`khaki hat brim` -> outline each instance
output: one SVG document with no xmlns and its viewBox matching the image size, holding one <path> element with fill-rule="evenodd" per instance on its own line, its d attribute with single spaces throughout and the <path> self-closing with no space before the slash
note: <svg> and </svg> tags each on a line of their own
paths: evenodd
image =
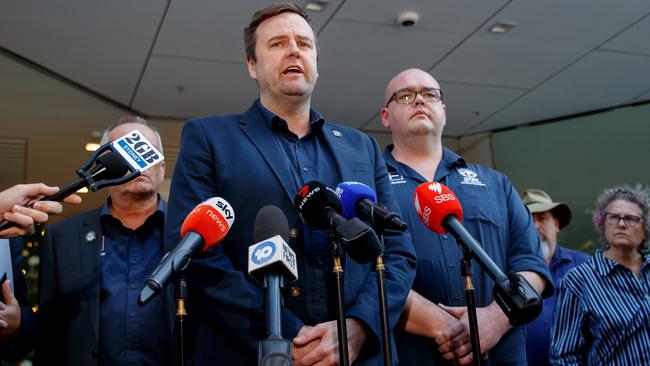
<svg viewBox="0 0 650 366">
<path fill-rule="evenodd" d="M 570 209 L 567 204 L 561 203 L 531 203 L 527 205 L 527 206 L 531 213 L 536 213 L 548 211 L 552 211 L 554 215 L 558 218 L 559 224 L 560 229 L 566 226 L 570 223 L 572 214 Z"/>
</svg>

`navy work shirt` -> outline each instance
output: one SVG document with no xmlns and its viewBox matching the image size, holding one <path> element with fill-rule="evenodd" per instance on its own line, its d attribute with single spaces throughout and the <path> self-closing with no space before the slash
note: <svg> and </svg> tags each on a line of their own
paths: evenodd
<svg viewBox="0 0 650 366">
<path fill-rule="evenodd" d="M 168 324 L 168 314 L 164 305 L 164 297 L 159 296 L 143 307 L 138 306 L 137 299 L 146 279 L 155 269 L 163 255 L 163 230 L 166 207 L 165 201 L 159 197 L 156 211 L 148 217 L 142 226 L 134 230 L 124 227 L 118 219 L 112 216 L 108 202 L 104 204 L 100 217 L 103 233 L 100 252 L 101 270 L 100 303 L 99 365 L 172 365 L 171 344 L 171 331 Z"/>
<path fill-rule="evenodd" d="M 540 248 L 538 235 L 530 214 L 512 185 L 504 175 L 484 166 L 469 163 L 447 148 L 443 148 L 442 158 L 437 168 L 434 180 L 447 186 L 455 193 L 463 208 L 463 225 L 482 246 L 485 252 L 504 273 L 527 271 L 534 271 L 551 282 L 551 278 Z M 463 254 L 452 234 L 439 235 L 427 228 L 419 219 L 413 203 L 415 189 L 419 184 L 427 182 L 425 178 L 406 165 L 396 161 L 391 153 L 392 145 L 384 151 L 391 185 L 396 195 L 404 219 L 407 223 L 412 237 L 418 260 L 416 276 L 412 289 L 432 302 L 452 306 L 465 306 L 464 279 L 461 275 L 460 265 Z M 400 365 L 426 365 L 444 364 L 433 340 L 404 333 L 397 336 Z M 523 327 L 515 327 L 505 334 L 499 343 L 491 350 L 486 364 L 497 365 L 521 365 L 526 363 L 525 338 Z M 477 307 L 485 307 L 493 301 L 492 294 L 494 283 L 476 262 L 472 260 L 473 282 Z M 544 293 L 549 295 L 553 288 L 549 284 Z"/>
<path fill-rule="evenodd" d="M 526 325 L 528 366 L 541 366 L 548 365 L 549 359 L 550 334 L 553 323 L 554 315 L 557 299 L 557 291 L 555 291 L 552 296 L 543 299 L 543 305 L 541 314 L 534 320 L 530 323 Z M 590 257 L 587 254 L 566 248 L 557 245 L 549 266 L 555 289 L 559 289 L 561 284 L 561 280 L 565 277 L 569 270 L 585 262 Z"/>
<path fill-rule="evenodd" d="M 336 164 L 329 147 L 322 135 L 322 127 L 325 121 L 315 109 L 310 108 L 310 121 L 311 131 L 306 135 L 300 138 L 289 130 L 287 122 L 266 108 L 257 99 L 256 104 L 260 110 L 266 122 L 270 125 L 276 140 L 290 165 L 292 183 L 297 191 L 308 182 L 315 180 L 333 188 L 341 181 Z M 330 230 L 321 230 L 312 228 L 304 224 L 299 231 L 308 239 L 303 241 L 311 244 L 304 246 L 302 256 L 305 260 L 297 262 L 303 266 L 302 271 L 310 281 L 306 281 L 299 279 L 290 286 L 300 290 L 300 295 L 293 299 L 295 313 L 301 314 L 301 320 L 306 324 L 313 325 L 333 319 L 336 315 L 337 301 L 332 273 L 333 263 L 331 244 L 329 236 Z"/>
</svg>

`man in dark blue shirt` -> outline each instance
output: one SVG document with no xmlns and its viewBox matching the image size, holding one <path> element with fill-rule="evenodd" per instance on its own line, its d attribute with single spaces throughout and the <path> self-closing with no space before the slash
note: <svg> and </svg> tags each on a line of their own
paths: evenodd
<svg viewBox="0 0 650 366">
<path fill-rule="evenodd" d="M 553 202 L 550 196 L 544 191 L 537 189 L 528 189 L 522 195 L 522 199 L 532 214 L 533 220 L 540 236 L 542 249 L 546 261 L 549 266 L 555 289 L 559 289 L 561 281 L 569 270 L 583 263 L 590 257 L 586 254 L 560 246 L 557 241 L 557 236 L 560 230 L 569 224 L 571 219 L 571 210 L 565 203 Z M 528 366 L 543 366 L 548 364 L 549 358 L 550 335 L 557 299 L 557 291 L 553 295 L 544 299 L 541 313 L 537 319 L 526 325 L 526 337 Z"/>
<path fill-rule="evenodd" d="M 147 276 L 153 271 L 163 255 L 163 227 L 167 205 L 158 193 L 164 177 L 164 162 L 145 171 L 142 175 L 129 183 L 108 188 L 110 197 L 101 208 L 74 216 L 48 227 L 42 248 L 39 275 L 39 313 L 37 317 L 39 332 L 35 357 L 38 364 L 74 365 L 173 365 L 172 348 L 172 303 L 168 296 L 159 297 L 144 307 L 137 306 L 137 297 Z M 137 129 L 162 152 L 162 144 L 159 134 L 144 119 L 129 116 L 105 131 L 102 143 L 114 140 L 133 130 Z"/>
<path fill-rule="evenodd" d="M 385 94 L 386 106 L 380 110 L 383 125 L 391 130 L 393 142 L 383 153 L 388 166 L 391 184 L 398 198 L 403 216 L 409 227 L 418 258 L 416 278 L 402 316 L 402 323 L 407 333 L 400 333 L 398 347 L 400 365 L 463 364 L 470 364 L 472 360 L 468 322 L 465 308 L 464 281 L 460 271 L 462 252 L 451 235 L 433 233 L 419 220 L 413 204 L 414 191 L 420 183 L 435 181 L 443 183 L 455 193 L 463 208 L 463 225 L 481 244 L 488 255 L 504 273 L 516 272 L 524 276 L 539 293 L 552 289 L 550 277 L 539 248 L 539 240 L 530 216 L 514 188 L 505 176 L 484 166 L 469 163 L 450 150 L 442 146 L 442 134 L 446 119 L 446 109 L 441 88 L 434 78 L 423 70 L 409 69 L 400 73 L 389 82 Z M 493 299 L 492 292 L 494 283 L 476 263 L 473 268 L 481 351 L 491 365 L 521 365 L 526 363 L 524 331 L 522 327 L 512 327 L 504 313 Z"/>
<path fill-rule="evenodd" d="M 166 241 L 178 241 L 181 223 L 192 208 L 207 197 L 221 196 L 231 204 L 236 218 L 226 238 L 202 257 L 194 260 L 187 273 L 190 298 L 197 324 L 195 359 L 196 364 L 257 365 L 258 342 L 266 337 L 263 291 L 247 276 L 248 246 L 253 244 L 253 225 L 257 212 L 265 205 L 276 205 L 285 215 L 291 228 L 289 244 L 297 254 L 298 281 L 287 285 L 282 316 L 282 336 L 293 341 L 294 366 L 338 364 L 336 312 L 336 293 L 333 281 L 331 248 L 327 230 L 312 229 L 302 221 L 293 201 L 301 186 L 314 179 L 332 187 L 342 181 L 363 182 L 376 190 L 378 199 L 392 210 L 398 210 L 389 182 L 385 164 L 376 141 L 355 129 L 326 122 L 311 105 L 311 97 L 317 78 L 317 41 L 306 12 L 294 4 L 281 3 L 270 5 L 254 14 L 245 32 L 248 73 L 259 86 L 259 97 L 243 115 L 209 117 L 188 121 L 183 128 L 180 150 L 171 185 Z M 381 364 L 380 344 L 381 334 L 376 276 L 370 264 L 360 264 L 344 256 L 344 308 L 350 359 L 360 365 Z M 385 235 L 384 263 L 387 269 L 386 286 L 392 325 L 397 321 L 414 276 L 415 256 L 407 234 L 392 232 Z"/>
</svg>

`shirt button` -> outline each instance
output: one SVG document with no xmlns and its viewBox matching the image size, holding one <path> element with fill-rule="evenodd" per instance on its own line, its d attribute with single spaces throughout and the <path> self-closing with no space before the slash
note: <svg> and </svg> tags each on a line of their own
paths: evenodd
<svg viewBox="0 0 650 366">
<path fill-rule="evenodd" d="M 292 297 L 296 297 L 300 296 L 301 292 L 299 287 L 294 286 L 290 288 L 290 294 Z"/>
<path fill-rule="evenodd" d="M 133 260 L 132 259 L 131 264 L 137 264 L 138 263 L 137 260 Z"/>
<path fill-rule="evenodd" d="M 442 236 L 444 240 L 445 238 L 445 240 L 448 239 L 448 235 L 447 234 L 443 234 Z"/>
<path fill-rule="evenodd" d="M 453 263 L 449 263 L 449 267 L 452 268 L 456 267 L 455 266 L 455 264 Z"/>
<path fill-rule="evenodd" d="M 457 300 L 461 297 L 459 295 L 455 295 L 454 298 L 455 299 Z"/>
<path fill-rule="evenodd" d="M 323 261 L 321 257 L 317 257 L 316 260 L 316 262 L 320 265 L 324 264 L 323 263 Z"/>
<path fill-rule="evenodd" d="M 135 312 L 132 312 L 128 315 L 132 318 L 135 318 L 136 314 Z"/>
<path fill-rule="evenodd" d="M 303 169 L 302 167 L 303 171 L 307 172 L 308 170 L 309 172 L 309 168 L 307 167 L 303 167 Z"/>
<path fill-rule="evenodd" d="M 132 289 L 136 289 L 137 287 L 137 285 L 133 284 L 131 284 L 130 287 Z"/>
<path fill-rule="evenodd" d="M 321 303 L 324 303 L 325 301 L 325 297 L 321 295 L 317 296 L 317 301 Z"/>
</svg>

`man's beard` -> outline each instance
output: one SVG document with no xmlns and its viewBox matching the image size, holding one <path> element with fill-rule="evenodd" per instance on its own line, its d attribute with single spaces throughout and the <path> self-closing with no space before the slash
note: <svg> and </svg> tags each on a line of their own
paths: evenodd
<svg viewBox="0 0 650 366">
<path fill-rule="evenodd" d="M 547 240 L 541 240 L 540 244 L 543 255 L 544 259 L 548 258 L 550 251 L 550 246 Z"/>
</svg>

